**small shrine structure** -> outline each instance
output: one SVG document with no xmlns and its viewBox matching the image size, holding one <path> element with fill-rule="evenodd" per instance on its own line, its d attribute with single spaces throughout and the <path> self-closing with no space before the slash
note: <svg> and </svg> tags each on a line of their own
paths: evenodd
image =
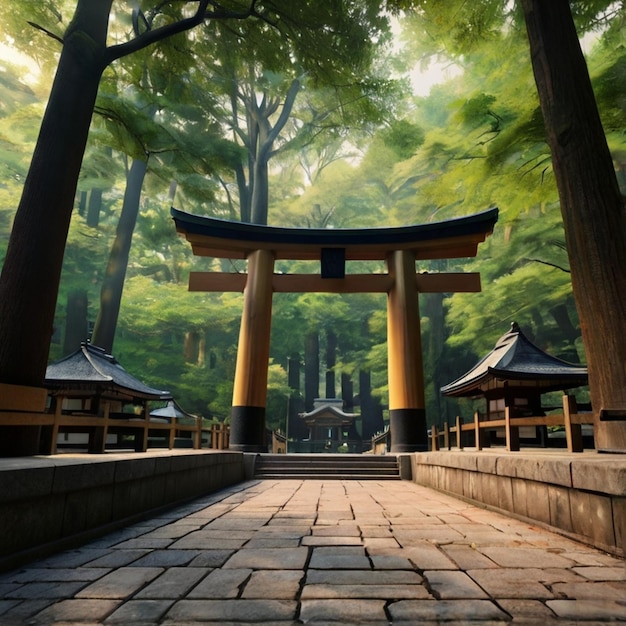
<svg viewBox="0 0 626 626">
<path fill-rule="evenodd" d="M 506 408 L 510 408 L 514 417 L 539 416 L 544 414 L 540 395 L 553 391 L 564 391 L 586 385 L 588 381 L 587 367 L 566 362 L 543 351 L 528 339 L 517 323 L 513 322 L 509 331 L 500 337 L 494 348 L 464 375 L 440 389 L 443 395 L 453 397 L 486 398 L 486 421 L 504 419 Z M 533 427 L 527 427 L 520 433 L 521 437 L 539 442 L 543 435 Z"/>
<path fill-rule="evenodd" d="M 344 402 L 340 399 L 315 399 L 313 411 L 300 413 L 299 417 L 303 419 L 309 431 L 309 435 L 306 441 L 298 442 L 299 451 L 316 452 L 343 452 L 358 453 L 362 452 L 362 441 L 357 431 L 355 421 L 359 414 L 344 412 L 342 406 Z M 304 450 L 302 446 L 308 446 L 308 450 Z"/>
<path fill-rule="evenodd" d="M 64 433 L 69 444 L 85 439 L 89 452 L 104 452 L 107 442 L 117 441 L 120 435 L 131 437 L 136 451 L 145 451 L 148 444 L 149 431 L 157 429 L 171 429 L 171 440 L 174 436 L 173 426 L 177 416 L 150 417 L 150 402 L 174 401 L 169 391 L 151 388 L 128 373 L 116 359 L 101 348 L 84 342 L 77 351 L 48 366 L 44 383 L 49 395 L 49 412 L 55 414 L 51 426 L 45 426 L 42 435 L 44 449 L 55 452 L 60 433 Z M 195 432 L 197 428 L 195 423 L 187 428 Z M 80 435 L 77 439 L 70 435 Z M 182 426 L 177 424 L 176 431 Z"/>
</svg>

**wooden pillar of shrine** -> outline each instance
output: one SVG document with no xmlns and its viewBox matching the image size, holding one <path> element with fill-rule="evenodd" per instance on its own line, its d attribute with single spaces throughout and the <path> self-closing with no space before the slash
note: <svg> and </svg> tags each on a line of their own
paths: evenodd
<svg viewBox="0 0 626 626">
<path fill-rule="evenodd" d="M 391 443 L 391 452 L 398 453 L 428 450 L 428 443 L 425 410 L 424 378 L 423 371 L 419 310 L 415 268 L 415 256 L 411 251 L 399 250 L 389 255 L 387 259 L 389 273 L 394 281 L 388 295 L 388 313 L 387 317 L 388 337 L 388 362 L 389 408 Z"/>
<path fill-rule="evenodd" d="M 267 452 L 267 445 L 265 439 L 265 421 L 272 307 L 272 280 L 274 264 L 273 252 L 266 250 L 257 250 L 248 255 L 248 275 L 244 293 L 244 300 L 237 355 L 231 418 L 230 449 L 246 452 Z"/>
</svg>

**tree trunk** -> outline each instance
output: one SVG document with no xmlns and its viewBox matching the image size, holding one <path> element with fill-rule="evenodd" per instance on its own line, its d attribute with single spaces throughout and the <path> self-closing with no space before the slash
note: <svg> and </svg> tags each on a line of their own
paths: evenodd
<svg viewBox="0 0 626 626">
<path fill-rule="evenodd" d="M 268 180 L 268 170 L 269 166 L 267 157 L 261 156 L 257 156 L 254 166 L 253 187 L 251 197 L 251 219 L 252 223 L 266 225 L 268 222 L 269 185 Z"/>
<path fill-rule="evenodd" d="M 531 58 L 558 187 L 567 245 L 573 289 L 586 352 L 591 396 L 595 417 L 595 436 L 597 449 L 626 451 L 626 421 L 599 421 L 599 412 L 603 409 L 626 409 L 626 280 L 626 217 L 614 167 L 600 120 L 585 61 L 580 46 L 567 0 L 522 0 L 530 45 Z"/>
<path fill-rule="evenodd" d="M 299 417 L 299 413 L 303 412 L 304 408 L 303 399 L 300 392 L 300 372 L 301 366 L 299 354 L 294 354 L 288 360 L 288 384 L 291 390 L 288 405 L 288 418 L 287 435 L 289 439 L 300 440 L 306 438 L 308 434 L 308 429 L 303 419 Z"/>
<path fill-rule="evenodd" d="M 133 234 L 138 214 L 142 187 L 147 169 L 147 161 L 134 159 L 128 175 L 122 210 L 116 233 L 116 237 L 111 250 L 100 296 L 100 307 L 93 332 L 91 342 L 112 354 L 115 334 Z"/>
<path fill-rule="evenodd" d="M 441 427 L 443 419 L 441 387 L 446 384 L 446 380 L 442 375 L 442 361 L 447 337 L 446 330 L 444 304 L 444 294 L 438 293 L 420 294 L 420 303 L 423 303 L 422 309 L 423 313 L 429 320 L 427 337 L 428 341 L 424 348 L 426 379 L 432 382 L 434 405 L 430 425 L 435 424 Z M 447 268 L 437 266 L 436 270 L 442 270 Z"/>
<path fill-rule="evenodd" d="M 354 409 L 354 395 L 353 382 L 351 377 L 349 374 L 342 372 L 341 377 L 341 395 L 343 402 L 343 409 L 348 413 L 352 413 Z"/>
<path fill-rule="evenodd" d="M 87 317 L 88 305 L 88 299 L 86 290 L 80 289 L 69 293 L 67 297 L 65 330 L 63 348 L 63 356 L 69 355 L 81 347 L 81 343 L 87 341 L 88 337 L 88 321 Z"/>
<path fill-rule="evenodd" d="M 85 191 L 81 191 L 80 194 L 78 206 L 78 213 L 81 217 L 85 217 L 87 204 L 87 192 Z"/>
<path fill-rule="evenodd" d="M 369 370 L 359 370 L 359 401 L 362 424 L 362 436 L 364 440 L 370 439 L 374 433 L 373 403 L 371 393 L 371 376 Z"/>
<path fill-rule="evenodd" d="M 86 222 L 89 227 L 97 228 L 99 224 L 99 220 L 102 203 L 102 196 L 103 190 L 98 188 L 93 188 L 90 192 L 87 213 Z"/>
<path fill-rule="evenodd" d="M 66 33 L 58 67 L 14 223 L 0 280 L 0 382 L 31 386 L 41 386 L 44 380 L 67 233 L 73 208 L 77 182 L 87 139 L 100 78 L 105 66 L 104 54 L 111 0 L 79 0 L 75 16 Z"/>
<path fill-rule="evenodd" d="M 186 363 L 191 363 L 195 361 L 197 353 L 198 341 L 198 337 L 196 331 L 188 331 L 184 333 L 183 348 L 183 358 Z"/>
<path fill-rule="evenodd" d="M 336 383 L 335 370 L 337 346 L 337 335 L 331 330 L 326 330 L 326 372 L 325 379 L 326 387 L 325 398 L 336 398 Z"/>
<path fill-rule="evenodd" d="M 310 331 L 305 338 L 305 411 L 310 412 L 314 406 L 314 400 L 319 397 L 319 337 L 317 331 Z"/>
<path fill-rule="evenodd" d="M 569 314 L 568 309 L 566 304 L 560 304 L 550 309 L 550 313 L 557 324 L 561 336 L 562 344 L 561 350 L 554 355 L 571 363 L 581 363 L 576 349 L 575 342 L 579 335 L 577 330 L 572 323 Z"/>
</svg>

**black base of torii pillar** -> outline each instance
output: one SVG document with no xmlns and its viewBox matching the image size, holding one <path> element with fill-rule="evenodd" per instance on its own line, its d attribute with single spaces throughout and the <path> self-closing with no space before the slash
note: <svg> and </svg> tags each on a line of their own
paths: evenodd
<svg viewBox="0 0 626 626">
<path fill-rule="evenodd" d="M 391 452 L 396 453 L 423 451 L 428 449 L 424 386 L 418 294 L 415 269 L 415 256 L 410 250 L 400 250 L 388 255 L 387 262 L 389 273 L 393 278 L 392 286 L 388 293 L 388 313 L 387 317 L 388 353 L 389 409 L 391 446 Z"/>
<path fill-rule="evenodd" d="M 248 275 L 244 293 L 244 301 L 238 346 L 231 418 L 229 448 L 240 452 L 267 452 L 267 446 L 265 430 L 265 411 L 267 392 L 267 381 L 269 362 L 272 307 L 272 282 L 274 263 L 274 256 L 270 250 L 257 250 L 248 255 Z"/>
</svg>

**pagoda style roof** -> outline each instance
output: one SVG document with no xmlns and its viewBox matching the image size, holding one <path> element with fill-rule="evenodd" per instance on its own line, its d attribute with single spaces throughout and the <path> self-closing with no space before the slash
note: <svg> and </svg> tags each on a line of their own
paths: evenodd
<svg viewBox="0 0 626 626">
<path fill-rule="evenodd" d="M 173 399 L 170 392 L 151 388 L 129 374 L 114 357 L 101 348 L 84 342 L 77 351 L 48 366 L 46 371 L 45 386 L 53 390 L 77 390 L 104 395 L 110 395 L 132 399 L 165 400 Z"/>
<path fill-rule="evenodd" d="M 175 400 L 169 400 L 165 407 L 155 409 L 149 412 L 151 416 L 171 419 L 174 418 L 179 420 L 186 418 L 195 420 L 198 419 L 195 415 L 188 413 L 181 408 Z"/>
<path fill-rule="evenodd" d="M 223 258 L 246 258 L 254 250 L 271 249 L 277 259 L 319 260 L 323 250 L 329 248 L 345 249 L 345 260 L 383 260 L 392 251 L 405 249 L 413 251 L 417 259 L 472 257 L 476 255 L 477 246 L 492 232 L 498 216 L 498 208 L 493 208 L 471 215 L 437 222 L 399 227 L 357 228 L 291 228 L 230 221 L 210 217 L 194 215 L 172 208 L 171 213 L 178 232 L 185 235 L 196 255 Z"/>
<path fill-rule="evenodd" d="M 353 413 L 345 413 L 341 407 L 342 401 L 337 399 L 315 399 L 313 410 L 309 412 L 299 413 L 299 417 L 305 420 L 309 424 L 317 422 L 322 423 L 330 422 L 345 425 L 350 425 L 358 415 Z"/>
<path fill-rule="evenodd" d="M 564 361 L 545 352 L 532 343 L 524 334 L 517 323 L 513 322 L 510 330 L 501 337 L 491 351 L 463 376 L 440 389 L 442 395 L 474 397 L 481 396 L 494 389 L 508 387 L 538 388 L 542 393 L 556 391 L 586 385 L 588 381 L 587 368 Z"/>
</svg>

